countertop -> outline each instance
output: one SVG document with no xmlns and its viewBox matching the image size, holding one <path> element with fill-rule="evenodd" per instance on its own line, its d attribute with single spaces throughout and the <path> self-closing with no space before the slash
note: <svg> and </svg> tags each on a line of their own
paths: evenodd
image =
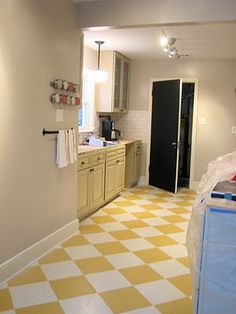
<svg viewBox="0 0 236 314">
<path fill-rule="evenodd" d="M 85 145 L 79 145 L 78 148 L 78 154 L 87 153 L 87 152 L 91 152 L 99 150 L 103 150 L 106 148 L 104 147 L 93 146 Z"/>
<path fill-rule="evenodd" d="M 126 139 L 122 140 L 118 140 L 120 141 L 116 144 L 109 146 L 101 146 L 103 147 L 98 146 L 80 145 L 78 147 L 78 154 L 89 153 L 87 152 L 92 152 L 100 150 L 104 150 L 104 149 L 116 147 L 120 145 L 127 145 L 141 140 L 138 139 Z"/>
</svg>

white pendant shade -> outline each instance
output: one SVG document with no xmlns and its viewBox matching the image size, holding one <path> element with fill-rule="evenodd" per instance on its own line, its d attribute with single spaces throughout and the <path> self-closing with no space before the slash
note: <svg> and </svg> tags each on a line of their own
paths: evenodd
<svg viewBox="0 0 236 314">
<path fill-rule="evenodd" d="M 93 78 L 96 84 L 97 83 L 101 83 L 106 81 L 108 77 L 108 72 L 107 72 L 100 70 L 96 70 L 94 71 L 93 72 Z"/>
</svg>

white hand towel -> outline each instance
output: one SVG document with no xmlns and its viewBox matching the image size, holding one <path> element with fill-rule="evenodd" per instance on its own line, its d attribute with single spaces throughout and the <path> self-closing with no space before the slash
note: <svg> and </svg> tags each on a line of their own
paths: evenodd
<svg viewBox="0 0 236 314">
<path fill-rule="evenodd" d="M 74 130 L 70 130 L 68 131 L 68 135 L 69 141 L 68 139 L 69 145 L 69 154 L 70 162 L 73 163 L 77 160 L 76 147 L 75 132 Z"/>
<path fill-rule="evenodd" d="M 76 135 L 74 128 L 72 131 L 73 135 L 73 145 L 74 159 L 76 162 L 77 158 L 77 148 L 76 150 L 77 146 Z"/>
<path fill-rule="evenodd" d="M 57 138 L 57 150 L 56 161 L 58 168 L 62 168 L 67 166 L 68 164 L 68 156 L 67 149 L 68 151 L 67 144 L 67 132 L 63 130 L 59 130 L 59 132 Z"/>
</svg>

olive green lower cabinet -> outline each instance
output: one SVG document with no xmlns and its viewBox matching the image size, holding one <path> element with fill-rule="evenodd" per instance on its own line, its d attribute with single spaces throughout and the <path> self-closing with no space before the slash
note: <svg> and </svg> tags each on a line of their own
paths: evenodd
<svg viewBox="0 0 236 314">
<path fill-rule="evenodd" d="M 137 140 L 126 145 L 126 159 L 125 180 L 125 187 L 128 188 L 132 187 L 138 184 L 141 174 L 141 168 L 142 148 L 142 144 L 140 140 Z"/>
<path fill-rule="evenodd" d="M 105 151 L 99 152 L 92 154 L 79 155 L 78 162 L 78 178 L 77 185 L 78 183 L 77 204 L 77 213 L 80 220 L 91 214 L 104 204 L 104 189 L 105 167 Z"/>
<path fill-rule="evenodd" d="M 110 147 L 93 151 L 89 151 L 85 153 L 79 154 L 78 161 L 78 178 L 77 182 L 78 186 L 77 201 L 77 215 L 80 220 L 90 215 L 106 203 L 115 198 L 124 189 L 125 169 L 125 145 L 118 145 L 116 146 Z"/>
<path fill-rule="evenodd" d="M 120 145 L 117 147 L 111 147 L 107 148 L 106 153 L 106 164 L 105 185 L 105 200 L 106 202 L 113 199 L 114 198 L 124 189 L 125 167 L 125 147 L 124 145 Z"/>
</svg>

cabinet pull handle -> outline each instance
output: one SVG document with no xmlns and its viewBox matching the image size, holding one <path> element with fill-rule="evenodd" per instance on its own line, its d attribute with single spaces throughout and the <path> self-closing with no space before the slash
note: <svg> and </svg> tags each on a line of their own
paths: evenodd
<svg viewBox="0 0 236 314">
<path fill-rule="evenodd" d="M 121 160 L 117 160 L 116 163 L 119 163 L 120 161 Z"/>
<path fill-rule="evenodd" d="M 88 170 L 91 172 L 92 172 L 95 170 L 93 169 Z"/>
</svg>

